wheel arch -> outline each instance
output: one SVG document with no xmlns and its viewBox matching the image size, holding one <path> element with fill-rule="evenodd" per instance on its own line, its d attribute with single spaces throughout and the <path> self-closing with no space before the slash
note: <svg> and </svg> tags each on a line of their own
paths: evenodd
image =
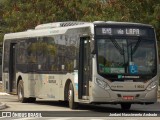
<svg viewBox="0 0 160 120">
<path fill-rule="evenodd" d="M 16 88 L 17 88 L 16 92 L 18 93 L 18 85 L 20 80 L 22 80 L 22 77 L 20 75 L 17 80 L 17 84 Z"/>
<path fill-rule="evenodd" d="M 69 79 L 67 79 L 65 84 L 64 93 L 64 100 L 67 101 L 68 99 L 68 92 L 70 83 L 71 83 L 73 82 Z"/>
</svg>

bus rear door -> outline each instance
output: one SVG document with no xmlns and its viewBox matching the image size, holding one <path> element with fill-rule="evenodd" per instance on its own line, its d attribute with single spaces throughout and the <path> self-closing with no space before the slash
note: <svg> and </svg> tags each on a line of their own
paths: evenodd
<svg viewBox="0 0 160 120">
<path fill-rule="evenodd" d="M 11 90 L 8 90 L 12 93 L 16 93 L 16 62 L 15 64 L 16 60 L 16 43 L 11 43 L 10 46 L 10 53 L 9 57 L 10 55 L 9 60 L 9 89 Z"/>
</svg>

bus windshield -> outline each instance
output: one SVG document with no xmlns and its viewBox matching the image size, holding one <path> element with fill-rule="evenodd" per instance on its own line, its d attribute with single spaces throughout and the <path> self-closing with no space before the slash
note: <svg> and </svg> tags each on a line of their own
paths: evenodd
<svg viewBox="0 0 160 120">
<path fill-rule="evenodd" d="M 109 38 L 97 39 L 97 48 L 98 68 L 98 73 L 101 74 L 117 74 L 136 75 L 152 75 L 156 73 L 156 52 L 155 41 L 150 39 L 142 39 L 141 37 L 131 38 L 132 37 L 128 38 L 110 38 L 112 37 Z"/>
</svg>

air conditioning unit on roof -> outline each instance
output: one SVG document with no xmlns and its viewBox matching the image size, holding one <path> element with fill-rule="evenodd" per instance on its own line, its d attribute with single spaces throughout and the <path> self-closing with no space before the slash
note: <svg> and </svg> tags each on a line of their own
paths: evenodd
<svg viewBox="0 0 160 120">
<path fill-rule="evenodd" d="M 82 22 L 72 21 L 68 21 L 66 22 L 56 22 L 44 24 L 41 24 L 35 27 L 36 30 L 41 29 L 53 28 L 64 27 L 70 26 L 81 25 L 89 22 Z"/>
</svg>

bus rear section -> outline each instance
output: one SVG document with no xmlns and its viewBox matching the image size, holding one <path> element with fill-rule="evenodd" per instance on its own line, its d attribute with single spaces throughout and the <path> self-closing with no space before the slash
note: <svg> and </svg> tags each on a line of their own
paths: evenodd
<svg viewBox="0 0 160 120">
<path fill-rule="evenodd" d="M 106 24 L 102 23 L 103 24 L 95 24 L 95 48 L 94 71 L 94 82 L 92 94 L 93 94 L 92 101 L 98 103 L 102 102 L 114 103 L 119 103 L 123 109 L 128 109 L 132 106 L 130 105 L 136 103 L 141 104 L 148 104 L 155 103 L 157 100 L 158 78 L 159 80 L 158 71 L 158 64 L 157 45 L 154 30 L 151 26 L 139 24 L 127 24 L 129 23 L 119 24 L 110 23 Z"/>
</svg>

